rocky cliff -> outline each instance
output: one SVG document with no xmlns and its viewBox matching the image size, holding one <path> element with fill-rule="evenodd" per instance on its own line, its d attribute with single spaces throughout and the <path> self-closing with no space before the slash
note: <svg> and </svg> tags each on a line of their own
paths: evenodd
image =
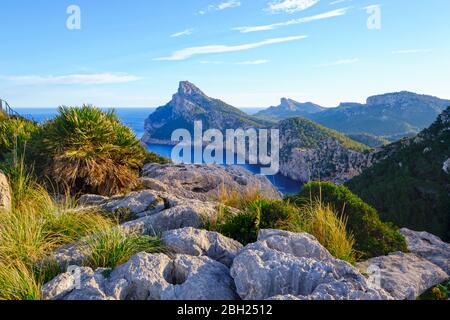
<svg viewBox="0 0 450 320">
<path fill-rule="evenodd" d="M 220 100 L 209 97 L 193 84 L 187 81 L 180 82 L 178 93 L 173 95 L 172 100 L 164 106 L 160 107 L 153 113 L 148 118 L 145 123 L 145 133 L 141 141 L 148 143 L 170 143 L 172 133 L 177 129 L 186 129 L 193 133 L 194 121 L 203 121 L 203 130 L 212 129 L 217 129 L 223 131 L 227 129 L 234 129 L 241 128 L 245 129 L 255 127 L 255 128 L 268 127 L 273 124 L 271 122 L 250 116 L 236 108 Z"/>
</svg>

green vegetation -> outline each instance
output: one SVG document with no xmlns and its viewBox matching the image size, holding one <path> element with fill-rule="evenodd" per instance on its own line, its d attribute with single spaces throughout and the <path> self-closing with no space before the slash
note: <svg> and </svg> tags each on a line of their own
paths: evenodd
<svg viewBox="0 0 450 320">
<path fill-rule="evenodd" d="M 32 134 L 36 131 L 38 126 L 34 123 L 30 121 L 20 118 L 15 117 L 11 118 L 4 117 L 0 116 L 0 162 L 4 162 L 2 168 L 7 170 L 7 167 L 11 165 L 13 154 L 13 150 L 17 150 L 15 153 L 23 154 L 24 150 L 25 150 L 27 141 L 29 140 Z"/>
<path fill-rule="evenodd" d="M 446 301 L 450 299 L 450 281 L 447 281 L 429 290 L 422 295 L 420 296 L 418 300 L 437 300 Z"/>
<path fill-rule="evenodd" d="M 29 159 L 33 160 L 42 180 L 49 180 L 61 190 L 69 189 L 73 193 L 92 193 L 106 195 L 113 195 L 127 189 L 131 189 L 138 186 L 138 171 L 150 156 L 131 130 L 120 123 L 114 112 L 104 112 L 97 108 L 86 105 L 80 108 L 61 107 L 56 118 L 43 124 L 32 137 L 29 144 Z M 159 161 L 159 157 L 151 155 L 152 160 Z"/>
<path fill-rule="evenodd" d="M 56 248 L 67 243 L 71 243 L 105 228 L 109 228 L 113 224 L 110 220 L 95 212 L 77 210 L 70 205 L 74 202 L 70 199 L 56 203 L 49 194 L 42 186 L 38 185 L 31 174 L 27 172 L 23 161 L 16 161 L 8 174 L 12 191 L 13 206 L 11 212 L 0 212 L 0 299 L 40 299 L 40 286 L 47 280 L 56 275 L 54 265 L 47 263 L 48 255 Z"/>
<path fill-rule="evenodd" d="M 283 148 L 281 151 L 281 158 L 289 157 L 293 148 L 317 148 L 322 143 L 331 138 L 340 142 L 345 148 L 360 152 L 367 152 L 371 150 L 368 146 L 359 143 L 336 131 L 329 129 L 309 120 L 300 117 L 298 118 L 291 118 L 280 122 L 278 126 L 280 130 L 280 136 L 286 140 Z"/>
<path fill-rule="evenodd" d="M 427 231 L 439 236 L 445 240 L 450 240 L 450 175 L 443 170 L 444 162 L 450 158 L 450 133 L 449 129 L 450 107 L 439 118 L 430 128 L 425 130 L 415 138 L 403 140 L 387 147 L 381 157 L 381 161 L 347 183 L 348 187 L 365 201 L 376 208 L 383 220 L 392 222 L 399 226 L 417 230 Z"/>
<path fill-rule="evenodd" d="M 215 221 L 207 223 L 205 227 L 210 230 L 216 231 L 236 240 L 244 244 L 252 243 L 256 241 L 260 229 L 277 229 L 295 232 L 306 232 L 316 237 L 321 244 L 329 250 L 332 255 L 339 259 L 342 259 L 352 263 L 356 261 L 355 253 L 353 249 L 354 243 L 353 237 L 346 231 L 346 222 L 345 218 L 337 216 L 330 206 L 325 206 L 319 202 L 312 202 L 299 208 L 288 201 L 277 201 L 261 199 L 249 204 L 245 210 L 235 213 L 223 208 Z"/>
<path fill-rule="evenodd" d="M 347 134 L 347 136 L 351 139 L 360 143 L 368 146 L 374 148 L 380 147 L 386 145 L 390 143 L 390 141 L 382 137 L 377 136 L 365 133 L 362 133 L 358 134 Z"/>
<path fill-rule="evenodd" d="M 308 204 L 311 200 L 320 199 L 326 206 L 330 205 L 334 212 L 338 212 L 339 216 L 347 221 L 347 230 L 354 236 L 356 249 L 361 258 L 368 258 L 386 255 L 392 252 L 399 251 L 407 251 L 406 241 L 397 228 L 388 223 L 382 223 L 376 210 L 368 205 L 344 186 L 338 186 L 331 183 L 323 182 L 311 182 L 303 187 L 302 193 L 289 199 L 298 205 Z"/>
<path fill-rule="evenodd" d="M 86 251 L 88 254 L 88 258 L 86 264 L 94 269 L 101 268 L 113 268 L 126 262 L 134 255 L 141 252 L 154 253 L 164 251 L 163 247 L 159 238 L 139 235 L 124 235 L 118 227 L 103 230 L 98 232 L 87 240 Z"/>
</svg>

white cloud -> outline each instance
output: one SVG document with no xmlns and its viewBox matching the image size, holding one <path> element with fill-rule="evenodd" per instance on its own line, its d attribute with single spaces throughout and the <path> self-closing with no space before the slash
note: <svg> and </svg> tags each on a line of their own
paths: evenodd
<svg viewBox="0 0 450 320">
<path fill-rule="evenodd" d="M 211 45 L 196 47 L 192 47 L 173 52 L 172 55 L 165 57 L 155 58 L 154 61 L 176 61 L 185 60 L 197 55 L 199 55 L 225 53 L 235 52 L 253 49 L 273 44 L 289 42 L 301 40 L 307 38 L 307 36 L 302 35 L 300 36 L 294 36 L 278 38 L 267 39 L 259 42 L 250 43 L 238 45 Z"/>
<path fill-rule="evenodd" d="M 270 3 L 269 4 L 269 8 L 268 6 L 267 10 L 273 13 L 279 13 L 281 12 L 292 13 L 305 10 L 315 5 L 320 1 L 318 0 L 277 0 Z"/>
<path fill-rule="evenodd" d="M 234 28 L 234 30 L 238 31 L 242 33 L 249 33 L 253 32 L 266 31 L 288 26 L 300 24 L 307 23 L 314 21 L 322 20 L 331 18 L 345 15 L 350 8 L 343 8 L 334 10 L 311 16 L 297 19 L 293 19 L 288 21 L 266 25 L 254 26 L 247 26 Z"/>
<path fill-rule="evenodd" d="M 320 65 L 317 67 L 329 67 L 333 66 L 346 65 L 353 64 L 359 62 L 359 59 L 357 58 L 353 58 L 351 59 L 346 59 L 338 60 L 333 62 Z"/>
<path fill-rule="evenodd" d="M 175 37 L 188 36 L 192 34 L 194 30 L 192 27 L 191 29 L 187 29 L 183 31 L 172 34 L 170 37 L 175 38 Z"/>
<path fill-rule="evenodd" d="M 407 49 L 405 50 L 398 50 L 391 52 L 394 54 L 410 54 L 423 53 L 427 53 L 433 51 L 429 49 Z"/>
<path fill-rule="evenodd" d="M 216 65 L 220 65 L 224 63 L 221 61 L 214 61 L 204 60 L 199 62 L 201 63 L 199 64 L 205 64 Z"/>
<path fill-rule="evenodd" d="M 209 5 L 206 9 L 199 11 L 200 16 L 201 15 L 204 15 L 208 13 L 208 12 L 217 11 L 222 11 L 227 9 L 234 8 L 241 6 L 241 2 L 238 0 L 229 0 L 220 3 L 217 5 Z"/>
<path fill-rule="evenodd" d="M 83 85 L 114 84 L 125 83 L 137 81 L 142 78 L 136 76 L 130 75 L 123 75 L 107 73 L 102 73 L 100 74 L 74 74 L 59 76 L 46 76 L 32 75 L 18 76 L 4 77 L 6 80 L 14 82 L 18 84 L 25 85 L 72 85 L 74 84 Z"/>
<path fill-rule="evenodd" d="M 266 64 L 270 62 L 269 60 L 261 59 L 260 60 L 244 61 L 236 63 L 236 64 L 241 65 L 257 65 Z"/>
<path fill-rule="evenodd" d="M 346 2 L 353 1 L 351 0 L 338 0 L 330 2 L 330 5 L 334 5 Z"/>
</svg>

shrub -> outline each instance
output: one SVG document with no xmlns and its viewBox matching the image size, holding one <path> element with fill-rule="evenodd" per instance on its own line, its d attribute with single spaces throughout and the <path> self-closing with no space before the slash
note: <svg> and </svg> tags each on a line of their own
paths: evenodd
<svg viewBox="0 0 450 320">
<path fill-rule="evenodd" d="M 132 189 L 138 185 L 138 172 L 149 155 L 134 134 L 131 129 L 121 124 L 114 112 L 106 112 L 94 107 L 85 105 L 81 108 L 59 107 L 59 114 L 55 119 L 45 123 L 30 141 L 30 157 L 35 163 L 41 178 L 47 178 L 63 190 L 69 188 L 72 193 L 93 193 L 105 195 L 111 195 L 116 194 L 126 189 Z"/>
<path fill-rule="evenodd" d="M 19 156 L 24 153 L 25 147 L 27 142 L 30 138 L 33 133 L 37 130 L 38 126 L 34 123 L 30 121 L 20 118 L 5 118 L 4 120 L 0 119 L 0 161 L 4 161 L 11 157 L 14 149 Z M 6 164 L 10 165 L 11 163 Z"/>
<path fill-rule="evenodd" d="M 244 209 L 253 202 L 262 198 L 261 194 L 261 190 L 258 188 L 251 189 L 241 192 L 234 190 L 230 191 L 222 184 L 217 193 L 217 196 L 212 199 L 212 200 L 216 201 L 225 206 L 231 207 L 239 209 Z"/>
<path fill-rule="evenodd" d="M 87 240 L 86 251 L 88 254 L 87 265 L 95 269 L 98 268 L 113 268 L 126 262 L 134 255 L 141 252 L 154 253 L 163 251 L 163 247 L 159 238 L 139 235 L 126 235 L 121 232 L 119 228 L 108 228 L 97 233 Z"/>
<path fill-rule="evenodd" d="M 324 204 L 329 205 L 342 217 L 348 218 L 347 230 L 354 235 L 356 243 L 355 247 L 363 257 L 361 258 L 367 258 L 385 255 L 397 251 L 407 251 L 406 241 L 397 228 L 388 223 L 383 223 L 380 219 L 376 210 L 365 203 L 345 187 L 325 182 L 309 182 L 303 189 L 299 195 L 291 198 L 297 205 L 308 203 L 313 199 L 320 199 Z"/>
<path fill-rule="evenodd" d="M 420 296 L 418 300 L 438 300 L 445 301 L 449 300 L 450 296 L 450 280 L 448 281 L 443 283 L 432 288 L 428 290 L 422 295 Z"/>
</svg>

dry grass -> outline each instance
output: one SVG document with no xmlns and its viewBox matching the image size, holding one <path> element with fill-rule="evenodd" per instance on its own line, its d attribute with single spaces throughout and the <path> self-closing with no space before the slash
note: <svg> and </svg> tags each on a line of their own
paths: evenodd
<svg viewBox="0 0 450 320">
<path fill-rule="evenodd" d="M 260 188 L 255 188 L 241 192 L 234 190 L 230 191 L 225 188 L 224 184 L 222 184 L 217 193 L 217 195 L 213 200 L 218 202 L 223 205 L 226 206 L 239 209 L 244 209 L 254 202 L 263 198 L 261 192 Z"/>
<path fill-rule="evenodd" d="M 354 263 L 356 260 L 354 247 L 355 243 L 354 237 L 347 232 L 347 218 L 341 217 L 335 213 L 332 207 L 328 205 L 324 205 L 322 202 L 317 200 L 300 208 L 299 212 L 301 216 L 294 222 L 295 228 L 299 231 L 305 232 L 315 236 L 320 243 L 335 257 L 339 259 Z M 292 223 L 292 221 L 287 223 Z"/>
<path fill-rule="evenodd" d="M 11 212 L 0 212 L 0 299 L 38 299 L 41 280 L 47 278 L 44 270 L 40 270 L 40 275 L 36 276 L 36 267 L 56 248 L 64 244 L 74 242 L 83 237 L 94 233 L 104 228 L 108 228 L 113 224 L 110 220 L 95 212 L 82 212 L 71 207 L 73 200 L 56 203 L 44 188 L 37 184 L 26 171 L 22 161 L 19 161 L 10 171 L 9 175 L 12 192 L 13 205 Z"/>
</svg>

